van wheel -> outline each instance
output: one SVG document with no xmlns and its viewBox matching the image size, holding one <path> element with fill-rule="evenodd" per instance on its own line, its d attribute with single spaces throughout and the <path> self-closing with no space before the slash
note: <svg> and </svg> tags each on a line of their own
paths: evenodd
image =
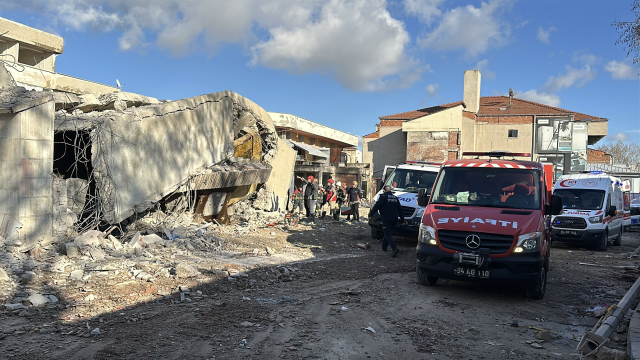
<svg viewBox="0 0 640 360">
<path fill-rule="evenodd" d="M 544 297 L 546 289 L 547 275 L 547 270 L 548 266 L 546 263 L 541 268 L 539 277 L 531 287 L 527 288 L 527 297 L 536 300 L 540 300 Z"/>
<path fill-rule="evenodd" d="M 621 241 L 623 230 L 621 227 L 620 231 L 615 239 L 613 240 L 612 245 L 616 246 L 620 246 L 621 245 Z"/>
<path fill-rule="evenodd" d="M 608 229 L 607 229 L 602 240 L 598 245 L 596 248 L 596 250 L 601 251 L 606 251 L 608 246 Z"/>
<path fill-rule="evenodd" d="M 433 286 L 437 284 L 438 279 L 437 277 L 429 276 L 428 276 L 424 270 L 419 267 L 416 268 L 416 269 L 418 281 L 423 285 Z"/>
<path fill-rule="evenodd" d="M 384 232 L 382 231 L 376 230 L 375 228 L 371 227 L 371 234 L 372 238 L 376 240 L 380 240 L 384 238 Z"/>
</svg>

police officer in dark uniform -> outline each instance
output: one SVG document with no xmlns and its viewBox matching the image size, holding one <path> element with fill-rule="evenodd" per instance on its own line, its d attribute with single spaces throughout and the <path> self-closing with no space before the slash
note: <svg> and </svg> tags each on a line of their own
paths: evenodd
<svg viewBox="0 0 640 360">
<path fill-rule="evenodd" d="M 381 217 L 383 222 L 383 227 L 385 238 L 382 243 L 382 250 L 387 252 L 387 246 L 390 245 L 392 249 L 392 257 L 396 257 L 399 251 L 399 250 L 392 237 L 392 231 L 398 223 L 398 218 L 401 218 L 401 223 L 405 223 L 403 212 L 399 200 L 391 191 L 391 186 L 388 185 L 384 186 L 384 193 L 380 195 L 378 200 L 370 211 L 369 217 L 379 211 Z"/>
</svg>

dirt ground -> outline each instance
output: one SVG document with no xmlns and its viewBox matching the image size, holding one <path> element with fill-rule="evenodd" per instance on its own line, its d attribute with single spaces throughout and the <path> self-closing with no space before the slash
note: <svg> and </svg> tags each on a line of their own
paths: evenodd
<svg viewBox="0 0 640 360">
<path fill-rule="evenodd" d="M 59 297 L 59 302 L 37 308 L 3 309 L 0 315 L 0 358 L 15 359 L 327 359 L 539 359 L 543 358 L 580 359 L 575 348 L 583 331 L 592 327 L 598 319 L 588 309 L 615 304 L 638 277 L 637 260 L 627 258 L 640 244 L 640 232 L 625 233 L 620 247 L 610 246 L 606 252 L 591 251 L 568 245 L 553 244 L 546 297 L 540 301 L 528 300 L 523 289 L 482 285 L 442 280 L 434 287 L 420 286 L 415 275 L 415 240 L 399 239 L 401 251 L 396 259 L 381 250 L 378 242 L 370 238 L 367 223 L 320 221 L 314 226 L 266 227 L 249 232 L 217 233 L 226 243 L 224 251 L 212 252 L 165 250 L 143 258 L 110 259 L 84 268 L 91 276 L 75 281 L 62 281 L 60 276 L 68 277 L 69 268 L 45 271 L 39 281 L 14 291 L 26 292 L 29 287 L 44 287 Z M 130 273 L 109 271 L 118 268 L 141 269 L 153 274 L 152 268 L 175 269 L 179 263 L 195 264 L 197 274 L 184 276 L 158 271 L 153 281 L 145 281 Z M 626 349 L 626 333 L 622 329 L 612 337 L 613 348 Z M 538 340 L 534 335 L 538 329 L 551 330 L 551 341 Z M 357 243 L 368 243 L 372 248 L 360 249 Z"/>
</svg>

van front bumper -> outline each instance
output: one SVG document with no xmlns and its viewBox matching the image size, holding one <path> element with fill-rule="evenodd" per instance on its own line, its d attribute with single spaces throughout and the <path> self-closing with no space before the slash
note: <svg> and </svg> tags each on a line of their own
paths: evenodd
<svg viewBox="0 0 640 360">
<path fill-rule="evenodd" d="M 428 275 L 433 277 L 451 279 L 463 281 L 490 283 L 500 285 L 508 285 L 527 286 L 532 284 L 539 279 L 540 272 L 544 265 L 546 259 L 540 252 L 515 254 L 504 258 L 492 258 L 488 265 L 483 265 L 482 270 L 490 270 L 490 277 L 485 279 L 472 277 L 461 276 L 454 274 L 454 268 L 459 267 L 473 267 L 456 263 L 452 254 L 440 250 L 438 246 L 418 242 L 417 249 L 417 266 Z"/>
<path fill-rule="evenodd" d="M 606 229 L 588 230 L 564 229 L 552 228 L 551 233 L 551 238 L 552 242 L 563 242 L 582 245 L 595 245 L 599 244 L 606 235 Z"/>
</svg>

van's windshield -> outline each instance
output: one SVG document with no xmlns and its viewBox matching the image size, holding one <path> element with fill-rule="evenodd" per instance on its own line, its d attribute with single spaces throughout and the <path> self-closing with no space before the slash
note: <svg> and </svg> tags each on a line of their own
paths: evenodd
<svg viewBox="0 0 640 360">
<path fill-rule="evenodd" d="M 601 190 L 585 189 L 555 189 L 554 194 L 562 197 L 563 205 L 564 210 L 565 209 L 594 210 L 602 209 L 603 201 L 605 197 L 605 191 Z"/>
<path fill-rule="evenodd" d="M 442 169 L 431 199 L 431 203 L 438 204 L 451 204 L 472 206 L 527 209 L 540 209 L 540 175 L 538 170 L 527 170 L 500 168 L 482 168 L 451 167 Z"/>
<path fill-rule="evenodd" d="M 437 172 L 432 172 L 414 169 L 396 169 L 389 178 L 385 181 L 385 185 L 390 185 L 394 190 L 407 192 L 418 193 L 420 189 L 427 189 L 427 193 L 430 194 L 433 185 L 437 176 Z"/>
</svg>

